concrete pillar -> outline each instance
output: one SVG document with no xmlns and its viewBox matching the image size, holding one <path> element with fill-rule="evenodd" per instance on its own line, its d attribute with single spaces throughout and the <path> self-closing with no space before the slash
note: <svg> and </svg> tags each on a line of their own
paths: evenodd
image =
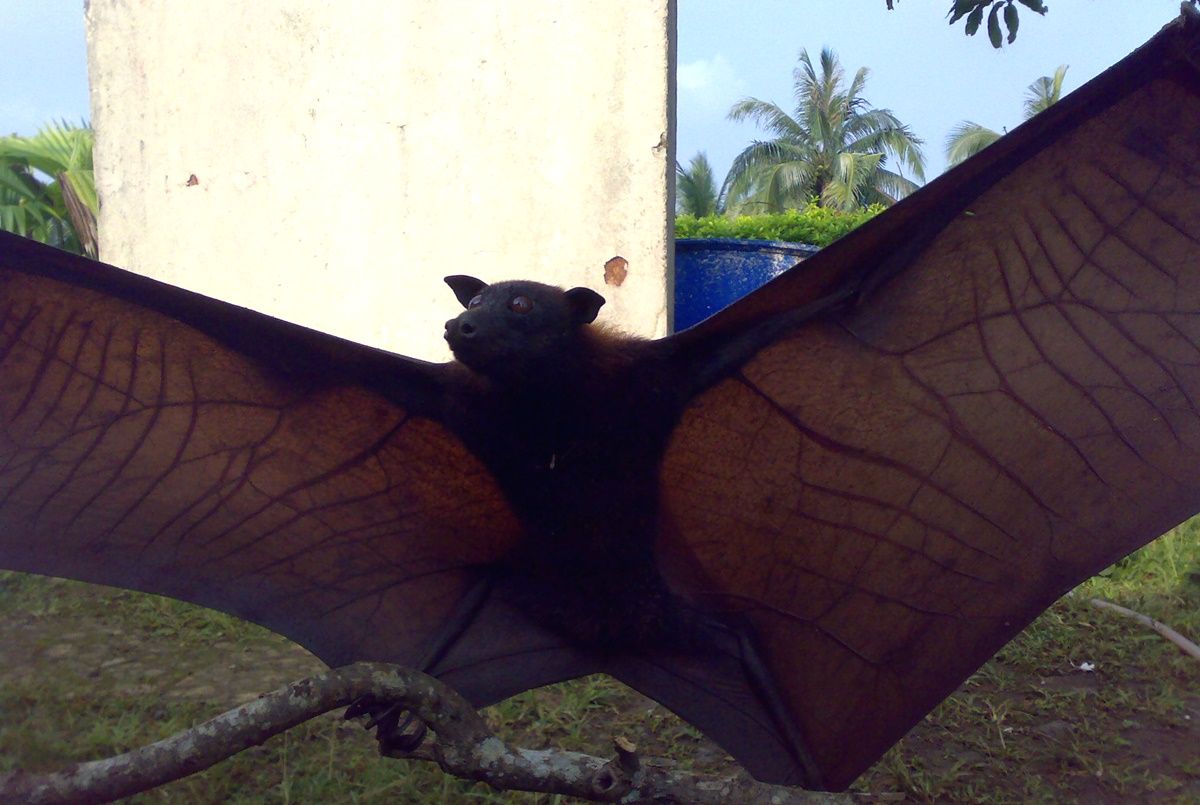
<svg viewBox="0 0 1200 805">
<path fill-rule="evenodd" d="M 87 15 L 102 260 L 348 338 L 435 360 L 447 359 L 440 328 L 457 306 L 441 276 L 466 272 L 490 281 L 519 277 L 594 288 L 609 299 L 600 319 L 648 336 L 666 332 L 673 148 L 674 0 L 522 0 L 518 3 L 477 0 L 273 0 L 182 3 L 165 0 L 90 0 Z"/>
</svg>

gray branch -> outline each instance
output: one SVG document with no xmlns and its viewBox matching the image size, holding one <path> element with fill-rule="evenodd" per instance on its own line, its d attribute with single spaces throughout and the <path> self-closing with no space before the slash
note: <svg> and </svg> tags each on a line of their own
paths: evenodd
<svg viewBox="0 0 1200 805">
<path fill-rule="evenodd" d="M 1152 629 L 1177 646 L 1185 653 L 1200 661 L 1200 646 L 1193 642 L 1173 628 L 1150 617 L 1111 602 L 1097 598 L 1088 598 L 1088 603 L 1097 608 L 1112 611 L 1131 619 Z"/>
<path fill-rule="evenodd" d="M 408 756 L 437 763 L 451 775 L 487 783 L 499 789 L 561 794 L 601 802 L 650 803 L 769 803 L 781 805 L 859 801 L 864 797 L 819 793 L 759 783 L 743 775 L 723 778 L 675 770 L 638 757 L 634 745 L 620 738 L 614 742 L 615 758 L 609 759 L 556 749 L 534 750 L 511 747 L 492 733 L 480 716 L 460 694 L 435 679 L 413 670 L 385 664 L 358 663 L 295 682 L 166 739 L 109 759 L 76 764 L 56 773 L 38 774 L 17 771 L 0 778 L 0 801 L 33 803 L 104 802 L 128 796 L 205 769 L 226 758 L 327 711 L 343 707 L 364 696 L 401 703 L 436 733 L 437 741 Z"/>
</svg>

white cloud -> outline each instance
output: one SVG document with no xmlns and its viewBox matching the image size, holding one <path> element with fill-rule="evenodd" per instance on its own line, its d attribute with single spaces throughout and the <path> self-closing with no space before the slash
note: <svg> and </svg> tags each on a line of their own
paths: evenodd
<svg viewBox="0 0 1200 805">
<path fill-rule="evenodd" d="M 712 57 L 692 61 L 679 65 L 677 72 L 678 91 L 688 104 L 709 111 L 727 110 L 744 92 L 744 82 L 737 74 L 735 69 L 725 56 L 718 53 Z"/>
</svg>

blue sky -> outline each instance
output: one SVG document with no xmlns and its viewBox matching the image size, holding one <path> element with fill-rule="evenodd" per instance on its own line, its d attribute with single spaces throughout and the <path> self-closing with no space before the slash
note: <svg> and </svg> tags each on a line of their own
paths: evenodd
<svg viewBox="0 0 1200 805">
<path fill-rule="evenodd" d="M 872 70 L 864 95 L 874 106 L 890 108 L 924 140 L 930 177 L 943 170 L 942 145 L 952 126 L 966 118 L 997 129 L 1020 122 L 1025 87 L 1060 64 L 1068 64 L 1067 90 L 1077 87 L 1131 51 L 1178 14 L 1179 0 L 1049 0 L 1046 18 L 1024 11 L 1017 43 L 994 51 L 982 36 L 964 37 L 961 23 L 952 28 L 944 20 L 950 0 L 900 0 L 890 13 L 882 0 L 679 0 L 678 157 L 685 164 L 697 151 L 706 150 L 718 176 L 723 176 L 734 156 L 759 134 L 751 123 L 734 124 L 725 118 L 731 104 L 748 95 L 790 107 L 793 70 L 802 47 L 816 57 L 823 45 L 834 48 L 849 74 L 862 65 Z M 0 133 L 32 134 L 45 121 L 63 118 L 73 122 L 88 116 L 82 0 L 0 0 L 0 31 L 7 33 L 0 55 Z"/>
<path fill-rule="evenodd" d="M 725 119 L 731 104 L 748 95 L 792 109 L 792 75 L 801 49 L 807 49 L 815 62 L 824 45 L 836 51 L 849 77 L 863 65 L 871 70 L 864 95 L 873 106 L 889 108 L 923 140 L 929 178 L 944 170 L 943 146 L 948 133 L 960 120 L 969 119 L 998 130 L 1021 122 L 1025 88 L 1040 76 L 1050 75 L 1059 64 L 1069 65 L 1064 89 L 1074 89 L 1135 49 L 1179 13 L 1179 0 L 1048 0 L 1049 13 L 1043 18 L 1022 8 L 1020 32 L 1015 43 L 994 51 L 983 33 L 967 38 L 961 21 L 951 28 L 946 21 L 950 0 L 899 0 L 890 13 L 882 0 L 679 0 L 678 67 L 678 159 L 685 164 L 698 151 L 705 150 L 719 178 L 723 177 L 735 155 L 751 141 L 764 136 L 752 123 L 735 124 Z"/>
<path fill-rule="evenodd" d="M 0 32 L 4 33 L 4 46 L 0 50 L 0 134 L 32 134 L 45 122 L 61 119 L 74 123 L 89 118 L 86 53 L 82 0 L 0 0 Z"/>
</svg>

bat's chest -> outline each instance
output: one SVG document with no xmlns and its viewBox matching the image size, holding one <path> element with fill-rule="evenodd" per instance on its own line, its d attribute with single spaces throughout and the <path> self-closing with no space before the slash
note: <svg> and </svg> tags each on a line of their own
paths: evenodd
<svg viewBox="0 0 1200 805">
<path fill-rule="evenodd" d="M 606 439 L 576 434 L 571 438 L 517 444 L 491 467 L 512 506 L 526 528 L 528 539 L 551 551 L 566 550 L 577 556 L 610 552 L 616 544 L 633 542 L 650 543 L 653 539 L 652 528 L 658 508 L 658 452 L 643 449 L 631 450 Z"/>
<path fill-rule="evenodd" d="M 646 499 L 638 485 L 647 481 L 651 488 L 672 424 L 628 405 L 626 394 L 598 396 L 582 389 L 577 393 L 527 399 L 489 409 L 474 426 L 469 445 L 485 462 L 518 509 L 524 509 L 525 499 L 547 501 L 554 509 L 572 505 L 591 511 L 594 505 L 613 505 L 633 497 Z"/>
<path fill-rule="evenodd" d="M 618 529 L 629 530 L 630 520 L 651 519 L 657 508 L 657 474 L 667 434 L 636 426 L 606 411 L 576 409 L 567 417 L 560 411 L 548 411 L 533 421 L 526 419 L 515 421 L 498 433 L 488 447 L 484 458 L 519 515 L 527 524 L 573 541 L 569 534 L 576 531 L 581 539 L 603 539 L 604 534 Z"/>
<path fill-rule="evenodd" d="M 675 606 L 655 564 L 654 551 L 659 501 L 658 471 L 674 417 L 654 416 L 657 406 L 646 395 L 621 395 L 617 398 L 583 394 L 536 400 L 512 407 L 494 406 L 476 424 L 468 443 L 494 476 L 522 525 L 523 537 L 511 555 L 501 562 L 513 598 L 536 617 L 580 642 L 594 645 L 662 641 L 664 625 L 674 621 Z M 632 396 L 641 402 L 635 409 L 622 401 Z"/>
</svg>

